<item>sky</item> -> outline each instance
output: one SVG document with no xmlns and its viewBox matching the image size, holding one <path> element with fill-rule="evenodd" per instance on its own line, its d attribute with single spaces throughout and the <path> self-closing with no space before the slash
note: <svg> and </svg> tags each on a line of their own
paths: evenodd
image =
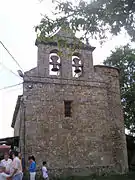
<svg viewBox="0 0 135 180">
<path fill-rule="evenodd" d="M 23 70 L 26 71 L 31 69 L 36 66 L 37 62 L 37 49 L 35 45 L 36 34 L 33 27 L 40 23 L 41 18 L 41 14 L 46 14 L 44 13 L 50 14 L 52 9 L 52 5 L 51 0 L 44 0 L 41 4 L 39 0 L 0 0 L 0 40 L 6 47 L 15 58 L 18 62 Z M 22 85 L 15 86 L 15 87 L 2 90 L 3 87 L 5 87 L 20 83 L 22 80 L 18 75 L 17 70 L 21 69 L 12 59 L 5 50 L 0 43 L 0 137 L 0 138 L 9 137 L 13 136 L 13 130 L 11 126 L 12 119 L 18 95 L 22 94 Z M 101 64 L 106 57 L 110 55 L 111 51 L 112 50 L 121 45 L 125 45 L 129 41 L 129 37 L 124 32 L 116 37 L 114 37 L 110 40 L 108 40 L 101 46 L 98 41 L 94 40 L 90 40 L 90 45 L 97 47 L 93 54 L 94 64 Z M 5 65 L 1 65 L 1 63 Z M 134 46 L 134 44 L 131 45 Z"/>
</svg>

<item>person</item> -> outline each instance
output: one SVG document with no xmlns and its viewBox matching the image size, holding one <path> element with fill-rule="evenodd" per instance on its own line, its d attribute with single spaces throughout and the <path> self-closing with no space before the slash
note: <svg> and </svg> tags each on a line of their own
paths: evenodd
<svg viewBox="0 0 135 180">
<path fill-rule="evenodd" d="M 22 167 L 22 172 L 24 172 L 25 168 L 24 158 L 23 158 L 21 153 L 19 151 L 18 156 L 21 161 Z"/>
<path fill-rule="evenodd" d="M 20 159 L 18 157 L 18 152 L 17 151 L 13 151 L 12 154 L 13 161 L 12 166 L 12 171 L 11 176 L 12 174 L 12 180 L 22 180 L 22 167 Z"/>
<path fill-rule="evenodd" d="M 43 162 L 42 171 L 42 175 L 45 180 L 49 180 L 48 172 L 46 166 L 47 162 L 46 164 L 46 161 Z"/>
<path fill-rule="evenodd" d="M 36 172 L 36 166 L 35 157 L 33 156 L 29 156 L 28 160 L 29 160 L 30 165 L 29 166 L 30 180 L 35 180 Z"/>
<path fill-rule="evenodd" d="M 6 180 L 12 177 L 11 175 L 7 174 L 6 173 L 6 167 L 2 166 L 0 166 L 0 180 Z"/>
<path fill-rule="evenodd" d="M 5 167 L 6 169 L 6 173 L 9 174 L 10 174 L 10 169 L 12 164 L 12 160 L 9 158 L 9 154 L 7 153 L 4 154 L 4 158 L 5 159 L 1 160 L 1 166 Z"/>
</svg>

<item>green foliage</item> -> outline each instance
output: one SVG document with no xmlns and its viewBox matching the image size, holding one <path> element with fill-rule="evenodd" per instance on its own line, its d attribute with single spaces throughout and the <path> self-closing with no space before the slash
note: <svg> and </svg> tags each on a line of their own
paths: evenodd
<svg viewBox="0 0 135 180">
<path fill-rule="evenodd" d="M 84 33 L 82 38 L 85 38 L 91 36 L 96 39 L 100 38 L 101 41 L 105 39 L 107 35 L 106 31 L 107 32 L 109 32 L 116 36 L 119 33 L 123 27 L 134 41 L 135 39 L 135 32 L 134 34 L 135 28 L 134 18 L 135 16 L 135 0 L 93 0 L 89 1 L 83 0 L 78 0 L 75 5 L 70 1 L 65 1 L 65 2 L 53 0 L 54 5 L 55 7 L 53 15 L 54 15 L 54 19 L 49 18 L 46 14 L 41 21 L 41 22 L 35 29 L 37 33 L 38 31 L 38 35 L 43 34 L 47 37 L 50 33 L 54 32 L 60 28 L 58 27 L 64 26 L 66 21 L 66 26 L 68 23 L 68 25 L 74 32 L 82 30 Z"/>
<path fill-rule="evenodd" d="M 107 65 L 119 68 L 120 70 L 120 81 L 121 95 L 121 99 L 123 107 L 124 113 L 125 127 L 130 130 L 131 134 L 133 132 L 135 132 L 135 50 L 130 48 L 129 44 L 128 46 L 127 44 L 126 46 L 118 48 L 114 51 L 113 50 L 111 56 L 107 58 L 104 62 L 105 65 Z"/>
</svg>

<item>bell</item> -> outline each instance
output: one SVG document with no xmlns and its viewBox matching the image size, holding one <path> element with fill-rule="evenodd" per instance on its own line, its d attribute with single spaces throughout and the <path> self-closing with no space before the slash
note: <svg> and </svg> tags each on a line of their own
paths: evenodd
<svg viewBox="0 0 135 180">
<path fill-rule="evenodd" d="M 75 65 L 79 65 L 79 63 L 80 59 L 78 58 L 74 58 L 73 60 Z"/>
<path fill-rule="evenodd" d="M 82 71 L 78 68 L 76 68 L 74 72 L 76 73 L 80 73 Z"/>
<path fill-rule="evenodd" d="M 79 69 L 80 64 L 79 63 L 80 59 L 79 58 L 75 58 L 73 59 L 74 63 L 75 71 L 73 72 L 78 73 L 82 72 L 81 71 L 80 67 Z"/>
<path fill-rule="evenodd" d="M 53 68 L 51 70 L 55 72 L 59 71 L 59 70 L 57 65 L 53 65 Z"/>
<path fill-rule="evenodd" d="M 60 58 L 56 55 L 52 55 L 51 58 L 52 62 L 50 63 L 54 66 L 53 67 L 51 70 L 55 72 L 59 71 L 58 66 L 58 62 L 56 61 Z"/>
<path fill-rule="evenodd" d="M 57 60 L 60 58 L 56 55 L 52 55 L 51 58 L 52 62 L 57 63 Z"/>
<path fill-rule="evenodd" d="M 60 70 L 56 67 L 55 69 L 54 66 L 51 70 L 55 72 L 59 71 Z"/>
</svg>

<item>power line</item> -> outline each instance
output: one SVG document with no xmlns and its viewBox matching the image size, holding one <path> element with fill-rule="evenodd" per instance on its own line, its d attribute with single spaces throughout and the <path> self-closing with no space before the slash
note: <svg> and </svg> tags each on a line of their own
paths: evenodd
<svg viewBox="0 0 135 180">
<path fill-rule="evenodd" d="M 22 71 L 24 74 L 24 70 L 23 69 L 18 62 L 10 52 L 5 46 L 2 42 L 1 40 L 0 43 L 3 47 L 8 53 L 11 57 L 13 60 L 18 66 Z M 31 79 L 27 74 L 26 76 L 31 80 Z"/>
<path fill-rule="evenodd" d="M 0 62 L 1 67 L 2 66 L 10 72 L 16 76 L 20 78 L 22 78 L 20 76 L 15 73 L 10 69 L 6 67 L 3 63 Z"/>
<path fill-rule="evenodd" d="M 16 84 L 9 86 L 4 87 L 0 89 L 1 90 L 5 90 L 6 89 L 15 87 L 24 83 L 19 83 L 17 84 Z"/>
<path fill-rule="evenodd" d="M 1 41 L 0 42 L 3 47 L 8 53 L 14 61 L 18 66 L 20 68 L 21 68 L 22 71 L 24 72 L 21 66 L 20 65 L 14 57 L 10 52 Z"/>
</svg>

